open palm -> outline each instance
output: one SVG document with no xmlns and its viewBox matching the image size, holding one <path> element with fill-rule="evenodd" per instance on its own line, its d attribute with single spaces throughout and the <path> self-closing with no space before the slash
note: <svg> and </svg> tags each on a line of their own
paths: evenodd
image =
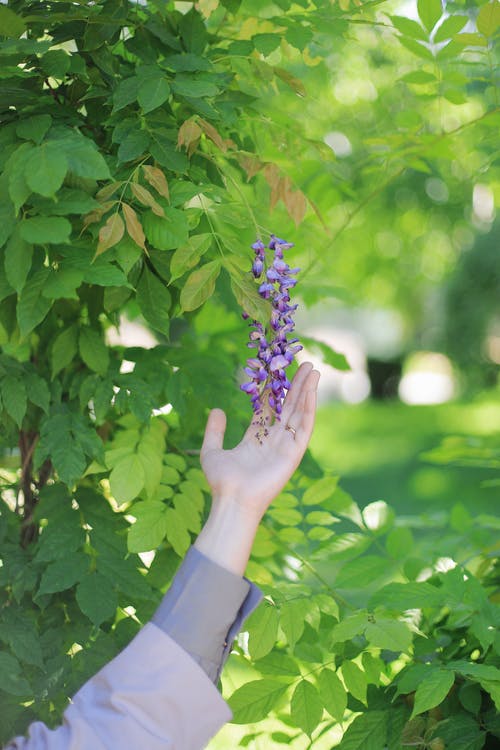
<svg viewBox="0 0 500 750">
<path fill-rule="evenodd" d="M 299 464 L 306 449 L 313 429 L 316 406 L 316 396 L 319 373 L 313 369 L 311 363 L 304 363 L 298 369 L 284 403 L 281 420 L 269 427 L 268 434 L 261 442 L 255 437 L 256 427 L 251 423 L 240 443 L 234 449 L 224 450 L 222 445 L 227 421 L 224 412 L 219 409 L 212 410 L 209 416 L 201 452 L 201 464 L 214 496 L 214 503 L 227 498 L 242 506 L 249 514 L 260 519 L 273 499 L 283 488 Z M 295 431 L 287 430 L 288 425 Z"/>
</svg>

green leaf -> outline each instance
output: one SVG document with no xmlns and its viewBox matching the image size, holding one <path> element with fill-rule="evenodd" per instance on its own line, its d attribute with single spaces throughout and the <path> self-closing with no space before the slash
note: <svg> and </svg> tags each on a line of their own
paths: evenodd
<svg viewBox="0 0 500 750">
<path fill-rule="evenodd" d="M 393 610 L 402 612 L 408 609 L 440 606 L 444 603 L 445 597 L 438 588 L 426 582 L 417 582 L 399 583 L 390 583 L 383 587 L 372 596 L 370 600 L 370 606 L 374 607 L 378 606 L 382 606 L 389 610 Z"/>
<path fill-rule="evenodd" d="M 415 701 L 411 717 L 412 718 L 439 705 L 443 702 L 455 681 L 455 675 L 453 671 L 435 670 L 419 683 L 415 695 Z"/>
<path fill-rule="evenodd" d="M 52 268 L 46 281 L 42 292 L 43 296 L 49 299 L 53 299 L 70 298 L 78 300 L 79 298 L 76 291 L 82 283 L 84 272 L 73 268 L 66 268 L 61 264 L 57 271 Z"/>
<path fill-rule="evenodd" d="M 442 15 L 442 5 L 441 0 L 417 0 L 417 7 L 419 18 L 426 29 L 427 29 L 430 33 Z"/>
<path fill-rule="evenodd" d="M 150 141 L 150 135 L 144 130 L 136 129 L 130 130 L 121 141 L 118 151 L 118 157 L 120 162 L 125 162 L 130 161 L 142 156 L 147 151 Z"/>
<path fill-rule="evenodd" d="M 252 36 L 252 41 L 256 49 L 265 56 L 269 55 L 281 44 L 281 35 L 269 33 L 260 33 Z"/>
<path fill-rule="evenodd" d="M 214 83 L 208 80 L 196 77 L 196 74 L 192 75 L 185 73 L 178 73 L 172 83 L 172 89 L 175 94 L 191 98 L 213 97 L 217 95 L 218 89 Z"/>
<path fill-rule="evenodd" d="M 467 16 L 453 15 L 444 20 L 435 33 L 433 39 L 434 43 L 438 43 L 444 41 L 453 37 L 462 30 L 469 20 Z"/>
<path fill-rule="evenodd" d="M 417 40 L 428 41 L 428 35 L 419 23 L 409 18 L 402 16 L 389 16 L 392 22 L 394 27 L 403 34 Z"/>
<path fill-rule="evenodd" d="M 360 701 L 366 704 L 367 683 L 367 679 L 366 675 L 356 663 L 352 661 L 345 661 L 342 663 L 341 670 L 342 674 L 347 690 L 356 698 Z"/>
<path fill-rule="evenodd" d="M 26 30 L 26 26 L 24 20 L 10 9 L 4 5 L 0 5 L 0 36 L 15 38 L 20 37 Z"/>
<path fill-rule="evenodd" d="M 71 363 L 77 353 L 78 347 L 78 330 L 76 326 L 70 326 L 57 335 L 53 343 L 50 357 L 51 365 L 52 379 L 63 369 Z"/>
<path fill-rule="evenodd" d="M 180 514 L 172 508 L 168 508 L 166 512 L 166 524 L 167 522 L 166 535 L 168 540 L 174 550 L 180 557 L 184 556 L 191 544 L 191 538 Z"/>
<path fill-rule="evenodd" d="M 32 245 L 24 241 L 20 235 L 18 224 L 7 243 L 5 250 L 5 272 L 7 280 L 12 287 L 19 294 L 24 286 L 32 263 L 33 249 Z"/>
<path fill-rule="evenodd" d="M 0 623 L 0 639 L 9 645 L 13 654 L 22 662 L 26 664 L 34 665 L 43 669 L 43 658 L 40 640 L 36 626 L 34 622 L 26 616 L 26 612 L 21 609 L 17 610 L 11 605 L 8 612 L 4 611 L 2 615 L 2 620 Z"/>
<path fill-rule="evenodd" d="M 208 39 L 207 29 L 206 28 L 200 12 L 193 7 L 189 12 L 182 16 L 179 25 L 179 30 L 186 49 L 191 53 L 200 55 L 204 52 Z"/>
<path fill-rule="evenodd" d="M 146 212 L 143 216 L 143 226 L 146 237 L 153 248 L 160 250 L 168 250 L 175 249 L 184 245 L 188 240 L 188 226 L 185 212 L 172 208 L 167 208 L 165 211 L 165 218 L 157 216 L 152 212 Z"/>
<path fill-rule="evenodd" d="M 365 636 L 370 644 L 379 648 L 399 652 L 408 652 L 412 642 L 412 633 L 406 623 L 396 620 L 383 619 L 377 617 L 376 622 L 371 622 L 367 625 Z"/>
<path fill-rule="evenodd" d="M 495 705 L 497 711 L 500 712 L 500 681 L 496 681 L 485 679 L 480 679 L 479 681 L 483 689 L 488 692 L 491 698 Z"/>
<path fill-rule="evenodd" d="M 300 670 L 296 661 L 282 651 L 272 651 L 263 658 L 259 660 L 255 665 L 261 674 L 285 677 L 295 677 L 300 676 Z"/>
<path fill-rule="evenodd" d="M 366 555 L 362 557 L 345 564 L 339 571 L 336 578 L 336 586 L 340 588 L 361 588 L 369 585 L 375 581 L 388 576 L 388 563 L 384 558 L 373 555 Z"/>
<path fill-rule="evenodd" d="M 79 190 L 63 187 L 58 192 L 54 200 L 46 199 L 34 199 L 37 209 L 43 214 L 62 216 L 72 214 L 76 214 L 81 215 L 86 214 L 100 207 L 100 203 L 82 190 Z"/>
<path fill-rule="evenodd" d="M 333 515 L 325 511 L 312 511 L 306 515 L 305 520 L 307 524 L 313 525 L 326 526 L 326 527 L 330 526 L 335 523 L 339 522 L 339 519 L 335 518 Z"/>
<path fill-rule="evenodd" d="M 15 657 L 8 653 L 0 651 L 0 673 L 2 676 L 2 690 L 9 694 L 19 696 L 26 696 L 31 695 L 31 689 L 29 684 L 25 678 L 21 676 L 21 666 Z M 1 23 L 1 15 L 0 20 Z"/>
<path fill-rule="evenodd" d="M 55 131 L 54 138 L 54 144 L 61 149 L 66 157 L 68 163 L 69 171 L 78 177 L 87 178 L 94 180 L 100 180 L 111 179 L 111 175 L 108 167 L 103 157 L 97 150 L 95 143 L 90 139 L 85 137 L 76 130 L 64 127 L 60 127 Z"/>
<path fill-rule="evenodd" d="M 54 196 L 62 184 L 68 168 L 68 163 L 64 154 L 52 141 L 47 141 L 36 147 L 31 154 L 29 160 L 25 166 L 25 178 L 28 185 L 32 191 L 44 196 L 49 197 Z"/>
<path fill-rule="evenodd" d="M 313 684 L 307 680 L 303 679 L 297 685 L 291 698 L 290 713 L 293 723 L 300 728 L 310 737 L 320 722 L 323 712 L 323 705 L 317 690 Z"/>
<path fill-rule="evenodd" d="M 436 76 L 433 74 L 425 71 L 417 70 L 406 74 L 399 79 L 407 83 L 416 84 L 426 84 L 436 82 Z"/>
<path fill-rule="evenodd" d="M 42 68 L 47 75 L 47 76 L 62 80 L 65 77 L 69 70 L 71 65 L 71 58 L 65 50 L 61 49 L 50 50 L 42 56 L 40 63 Z"/>
<path fill-rule="evenodd" d="M 80 415 L 70 411 L 65 405 L 61 410 L 43 419 L 41 423 L 40 439 L 35 452 L 35 464 L 38 468 L 46 458 L 50 459 L 62 482 L 71 487 L 82 475 L 86 467 L 86 454 L 91 458 L 99 458 L 102 451 L 102 444 L 94 429 L 90 427 L 84 418 Z"/>
<path fill-rule="evenodd" d="M 245 724 L 257 722 L 267 717 L 279 701 L 287 689 L 287 685 L 273 680 L 263 679 L 265 680 L 255 680 L 245 684 L 235 691 L 229 700 L 229 705 L 233 713 L 233 717 L 232 721 L 237 724 Z"/>
<path fill-rule="evenodd" d="M 387 551 L 391 557 L 402 560 L 412 552 L 414 545 L 414 539 L 411 530 L 406 527 L 398 527 L 391 530 L 387 535 L 385 542 L 385 546 Z"/>
<path fill-rule="evenodd" d="M 108 579 L 98 572 L 93 572 L 86 576 L 79 584 L 76 591 L 76 600 L 82 612 L 97 626 L 114 616 L 118 603 L 116 593 Z"/>
<path fill-rule="evenodd" d="M 43 574 L 41 579 L 39 588 L 36 595 L 39 596 L 46 594 L 56 593 L 70 588 L 83 579 L 89 568 L 90 559 L 82 553 L 74 554 L 73 554 L 62 559 L 55 561 L 48 565 Z"/>
<path fill-rule="evenodd" d="M 432 737 L 440 738 L 446 748 L 451 748 L 454 750 L 480 750 L 484 747 L 489 747 L 485 742 L 486 738 L 490 736 L 480 729 L 485 727 L 479 724 L 478 720 L 467 714 L 455 710 L 448 719 L 439 722 L 433 729 Z M 430 749 L 434 747 L 432 740 L 429 745 Z"/>
<path fill-rule="evenodd" d="M 245 626 L 249 633 L 249 639 L 248 648 L 250 656 L 255 660 L 260 659 L 268 654 L 273 648 L 276 642 L 279 620 L 279 614 L 276 607 L 269 602 L 264 600 L 256 610 L 251 615 Z"/>
<path fill-rule="evenodd" d="M 252 276 L 251 273 L 244 274 L 237 268 L 233 264 L 229 268 L 231 279 L 231 288 L 236 299 L 241 308 L 253 319 L 257 320 L 264 325 L 268 324 L 271 316 L 271 306 L 269 301 L 262 298 L 258 293 L 258 289 Z"/>
<path fill-rule="evenodd" d="M 357 717 L 349 726 L 342 739 L 342 750 L 381 750 L 385 745 L 387 735 L 388 727 L 389 712 L 381 710 L 370 710 Z"/>
<path fill-rule="evenodd" d="M 134 453 L 118 461 L 114 467 L 109 478 L 111 492 L 119 506 L 129 502 L 138 496 L 144 486 L 145 480 L 144 470 L 141 461 Z"/>
<path fill-rule="evenodd" d="M 201 234 L 199 235 L 194 235 L 189 238 L 187 243 L 177 248 L 172 256 L 170 265 L 171 281 L 173 281 L 181 276 L 191 268 L 196 265 L 201 257 L 210 247 L 212 243 L 212 235 L 208 234 Z"/>
<path fill-rule="evenodd" d="M 398 39 L 401 44 L 407 49 L 418 57 L 426 61 L 435 62 L 434 56 L 431 50 L 426 46 L 422 43 L 415 40 L 409 37 L 403 36 L 399 36 Z"/>
<path fill-rule="evenodd" d="M 349 371 L 351 368 L 344 354 L 334 351 L 329 345 L 310 337 L 301 336 L 301 341 L 305 347 L 313 353 L 319 354 L 322 358 L 324 362 L 332 367 L 341 371 Z"/>
<path fill-rule="evenodd" d="M 188 166 L 188 160 L 186 154 L 176 150 L 176 145 L 169 131 L 162 128 L 158 128 L 150 131 L 151 140 L 150 151 L 155 160 L 163 167 L 165 167 L 175 172 L 186 173 Z"/>
<path fill-rule="evenodd" d="M 37 245 L 49 243 L 64 244 L 69 242 L 71 231 L 71 224 L 67 219 L 60 217 L 45 217 L 40 216 L 32 218 L 24 219 L 19 224 L 21 237 L 27 242 Z"/>
<path fill-rule="evenodd" d="M 159 67 L 155 66 L 142 66 L 137 69 L 138 77 L 138 91 L 137 100 L 145 114 L 154 110 L 163 104 L 167 99 L 170 93 L 170 89 L 165 75 Z"/>
<path fill-rule="evenodd" d="M 20 139 L 31 140 L 37 144 L 41 143 L 52 123 L 52 117 L 46 113 L 24 118 L 19 124 L 16 129 L 16 133 Z"/>
<path fill-rule="evenodd" d="M 487 37 L 492 37 L 500 26 L 500 5 L 497 0 L 493 0 L 493 2 L 488 2 L 481 7 L 477 18 L 477 28 L 479 32 Z"/>
<path fill-rule="evenodd" d="M 158 547 L 165 538 L 167 530 L 167 519 L 165 514 L 166 508 L 162 502 L 152 501 L 146 501 L 134 506 L 131 512 L 134 516 L 137 512 L 137 519 L 128 532 L 127 543 L 129 552 L 139 553 L 154 550 Z"/>
<path fill-rule="evenodd" d="M 20 329 L 21 336 L 24 337 L 34 329 L 45 317 L 51 306 L 51 301 L 43 297 L 44 286 L 49 272 L 44 268 L 39 271 L 29 278 L 20 294 L 17 306 L 17 317 Z"/>
<path fill-rule="evenodd" d="M 35 373 L 28 373 L 25 379 L 29 401 L 38 406 L 46 413 L 48 413 L 50 401 L 50 393 L 48 385 L 46 381 Z"/>
<path fill-rule="evenodd" d="M 368 622 L 366 612 L 359 612 L 345 618 L 337 625 L 332 628 L 331 635 L 331 643 L 333 644 L 346 641 L 351 639 L 355 636 L 364 633 Z"/>
<path fill-rule="evenodd" d="M 34 148 L 31 143 L 24 143 L 16 149 L 9 159 L 7 164 L 8 184 L 9 195 L 14 206 L 16 216 L 20 209 L 27 200 L 31 193 L 31 190 L 26 182 L 25 175 L 25 167 L 28 163 Z"/>
<path fill-rule="evenodd" d="M 145 265 L 137 287 L 136 297 L 141 311 L 147 322 L 155 329 L 159 331 L 168 337 L 170 326 L 170 322 L 169 311 L 172 303 L 170 292 L 157 276 L 150 271 Z"/>
<path fill-rule="evenodd" d="M 106 374 L 109 366 L 109 352 L 103 340 L 101 333 L 94 329 L 89 327 L 82 327 L 79 337 L 79 351 L 83 361 L 92 370 L 103 376 Z"/>
<path fill-rule="evenodd" d="M 293 648 L 302 635 L 304 629 L 305 617 L 310 608 L 308 601 L 304 599 L 293 599 L 283 603 L 281 607 L 280 625 L 288 641 L 289 645 Z"/>
<path fill-rule="evenodd" d="M 318 674 L 318 681 L 319 693 L 324 706 L 331 716 L 339 722 L 342 722 L 347 706 L 347 693 L 342 682 L 335 671 L 329 668 L 325 668 Z"/>
<path fill-rule="evenodd" d="M 215 288 L 215 283 L 220 273 L 222 263 L 218 260 L 213 260 L 192 272 L 186 281 L 181 291 L 180 300 L 181 307 L 183 311 L 191 311 L 196 309 L 202 305 L 207 299 L 213 295 Z"/>
<path fill-rule="evenodd" d="M 302 498 L 302 503 L 307 506 L 314 505 L 322 505 L 328 498 L 332 496 L 336 489 L 339 477 L 323 477 L 306 490 Z"/>
<path fill-rule="evenodd" d="M 12 375 L 6 375 L 1 382 L 1 388 L 3 404 L 6 412 L 12 417 L 20 429 L 27 409 L 27 399 L 25 383 Z"/>
<path fill-rule="evenodd" d="M 113 93 L 113 113 L 119 111 L 130 104 L 136 101 L 139 90 L 139 80 L 137 76 L 131 76 L 133 77 L 126 78 L 120 81 Z"/>
</svg>

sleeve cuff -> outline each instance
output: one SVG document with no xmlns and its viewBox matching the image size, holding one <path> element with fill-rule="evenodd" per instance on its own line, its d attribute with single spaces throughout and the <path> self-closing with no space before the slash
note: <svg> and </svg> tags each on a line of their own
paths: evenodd
<svg viewBox="0 0 500 750">
<path fill-rule="evenodd" d="M 213 682 L 217 682 L 223 666 L 229 655 L 232 643 L 244 621 L 262 599 L 262 593 L 255 585 L 225 569 L 205 556 L 195 547 L 191 547 L 154 616 L 151 620 L 181 646 L 204 670 Z"/>
</svg>

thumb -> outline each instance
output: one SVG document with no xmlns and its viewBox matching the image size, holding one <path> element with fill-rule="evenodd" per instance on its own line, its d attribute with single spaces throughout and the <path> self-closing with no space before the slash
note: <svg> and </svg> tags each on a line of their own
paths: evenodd
<svg viewBox="0 0 500 750">
<path fill-rule="evenodd" d="M 210 450 L 221 450 L 223 446 L 223 442 L 226 426 L 226 414 L 220 409 L 213 409 L 210 413 L 207 421 L 201 452 L 201 457 Z"/>
</svg>

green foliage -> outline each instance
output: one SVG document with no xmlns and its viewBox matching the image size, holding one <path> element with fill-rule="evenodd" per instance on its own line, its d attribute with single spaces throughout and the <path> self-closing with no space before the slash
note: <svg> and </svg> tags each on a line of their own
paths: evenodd
<svg viewBox="0 0 500 750">
<path fill-rule="evenodd" d="M 472 231 L 490 228 L 467 219 L 472 173 L 495 174 L 492 141 L 498 127 L 492 46 L 499 27 L 497 2 L 444 6 L 436 0 L 419 0 L 413 19 L 386 13 L 389 3 L 268 2 L 132 3 L 120 0 L 50 6 L 23 0 L 0 4 L 0 339 L 1 481 L 0 536 L 0 742 L 24 731 L 32 719 L 57 724 L 71 694 L 147 622 L 206 515 L 207 487 L 195 459 L 208 406 L 222 404 L 233 415 L 227 440 L 235 442 L 248 415 L 234 379 L 245 353 L 241 306 L 261 320 L 269 314 L 249 272 L 249 243 L 272 228 L 297 241 L 304 304 L 348 296 L 399 306 L 404 314 L 422 308 L 427 291 L 442 280 Z M 454 744 L 466 736 L 471 747 L 499 730 L 492 713 L 499 708 L 497 566 L 492 536 L 499 531 L 491 517 L 470 518 L 456 505 L 442 549 L 459 564 L 446 572 L 440 570 L 431 541 L 418 538 L 425 521 L 400 523 L 380 500 L 361 510 L 335 478 L 308 461 L 292 487 L 277 500 L 257 538 L 250 574 L 263 586 L 267 599 L 248 622 L 248 649 L 238 646 L 259 677 L 238 688 L 231 700 L 237 723 L 261 722 L 273 711 L 284 723 L 277 744 L 300 730 L 315 740 L 328 727 L 343 725 L 342 748 L 397 748 L 407 737 L 426 748 L 434 735 Z M 110 343 L 129 320 L 150 328 L 152 348 Z M 334 368 L 347 369 L 345 357 L 309 337 L 304 342 Z M 325 144 L 331 130 L 346 134 L 354 152 L 346 160 Z M 449 186 L 449 207 L 428 184 L 430 178 Z M 484 314 L 477 329 L 487 331 Z"/>
</svg>

